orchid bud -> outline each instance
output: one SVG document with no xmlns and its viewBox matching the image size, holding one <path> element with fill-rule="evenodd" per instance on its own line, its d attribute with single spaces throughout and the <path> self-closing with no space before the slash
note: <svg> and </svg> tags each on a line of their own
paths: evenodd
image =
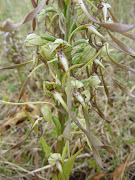
<svg viewBox="0 0 135 180">
<path fill-rule="evenodd" d="M 104 45 L 101 50 L 101 53 L 105 53 L 106 52 L 106 48 L 105 45 Z"/>
<path fill-rule="evenodd" d="M 66 111 L 68 111 L 68 108 L 65 102 L 62 97 L 62 94 L 57 91 L 60 91 L 60 86 L 54 82 L 50 82 L 46 81 L 42 83 L 44 84 L 43 85 L 44 91 L 46 96 L 51 97 L 53 97 L 56 101 L 60 102 Z"/>
<path fill-rule="evenodd" d="M 103 2 L 100 4 L 103 6 L 102 10 L 104 18 L 105 23 L 106 23 L 107 13 L 107 9 L 112 7 L 108 4 Z"/>
<path fill-rule="evenodd" d="M 57 51 L 58 55 L 60 61 L 63 66 L 64 70 L 67 71 L 69 67 L 68 66 L 68 61 L 65 55 L 63 50 L 62 49 Z"/>
<path fill-rule="evenodd" d="M 37 15 L 38 21 L 39 23 L 44 21 L 45 19 L 45 9 L 42 9 L 38 15 L 38 17 Z"/>
<path fill-rule="evenodd" d="M 25 42 L 25 45 L 28 46 L 40 46 L 44 45 L 44 41 L 39 35 L 32 33 L 34 34 L 31 34 L 27 35 Z"/>
<path fill-rule="evenodd" d="M 84 99 L 81 95 L 77 90 L 78 89 L 74 88 L 73 93 L 74 96 L 80 104 L 84 107 L 85 107 L 85 103 Z"/>
<path fill-rule="evenodd" d="M 55 55 L 57 52 L 60 61 L 63 66 L 65 71 L 69 70 L 68 69 L 68 61 L 64 53 L 67 52 L 71 51 L 72 49 L 72 47 L 68 42 L 61 39 L 56 39 L 51 45 L 51 51 L 52 55 Z"/>
</svg>

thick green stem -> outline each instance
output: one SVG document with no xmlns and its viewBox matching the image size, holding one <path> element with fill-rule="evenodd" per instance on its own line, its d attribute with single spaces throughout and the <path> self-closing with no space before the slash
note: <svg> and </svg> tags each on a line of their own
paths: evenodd
<svg viewBox="0 0 135 180">
<path fill-rule="evenodd" d="M 67 6 L 66 15 L 67 22 L 66 23 L 66 35 L 65 40 L 68 41 L 68 39 L 70 28 L 72 24 L 72 18 L 71 13 L 71 9 L 70 4 L 71 6 L 71 0 L 69 0 L 69 2 Z"/>
<path fill-rule="evenodd" d="M 89 133 L 90 131 L 90 125 L 89 121 L 88 114 L 86 106 L 83 106 L 83 111 L 85 119 L 86 127 L 86 129 Z"/>
<path fill-rule="evenodd" d="M 64 128 L 65 120 L 65 114 L 64 114 L 59 111 L 58 114 L 58 118 L 60 122 L 61 126 L 62 133 L 63 133 L 65 126 Z M 57 152 L 61 154 L 62 154 L 62 153 L 64 146 L 64 138 L 62 138 L 62 139 L 57 141 Z M 62 108 L 62 105 L 61 106 Z"/>
</svg>

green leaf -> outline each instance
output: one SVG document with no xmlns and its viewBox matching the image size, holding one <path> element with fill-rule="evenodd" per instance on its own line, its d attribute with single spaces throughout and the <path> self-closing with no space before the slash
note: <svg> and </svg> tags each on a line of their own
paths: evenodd
<svg viewBox="0 0 135 180">
<path fill-rule="evenodd" d="M 131 144 L 135 143 L 135 137 L 133 138 L 132 138 L 123 142 L 122 144 L 127 144 L 125 143 Z"/>
<path fill-rule="evenodd" d="M 14 84 L 10 84 L 9 87 L 10 92 L 14 93 L 13 92 L 15 91 L 16 85 Z"/>
<path fill-rule="evenodd" d="M 63 165 L 66 155 L 66 154 L 68 147 L 68 140 L 66 140 L 66 143 L 63 149 L 62 154 L 62 163 Z"/>
<path fill-rule="evenodd" d="M 52 120 L 52 116 L 51 109 L 46 105 L 41 107 L 41 111 L 43 115 L 44 120 L 47 121 L 51 122 Z"/>
<path fill-rule="evenodd" d="M 40 139 L 41 142 L 44 150 L 47 157 L 48 158 L 52 152 L 51 151 L 45 140 L 43 136 L 41 136 Z"/>
<path fill-rule="evenodd" d="M 45 40 L 54 42 L 56 39 L 55 37 L 48 35 L 43 35 L 39 36 L 43 39 L 45 39 Z"/>
<path fill-rule="evenodd" d="M 65 161 L 65 164 L 63 166 L 63 173 L 66 179 L 68 178 L 72 170 L 72 167 L 74 162 L 76 158 L 80 153 L 83 149 L 81 149 L 70 158 L 69 159 L 66 163 Z"/>
<path fill-rule="evenodd" d="M 4 67 L 0 67 L 0 70 L 11 69 L 20 68 L 20 67 L 32 62 L 34 61 L 31 61 L 33 60 L 29 61 L 25 63 L 19 64 L 12 66 Z M 0 80 L 1 82 L 1 78 Z"/>
<path fill-rule="evenodd" d="M 108 33 L 113 40 L 118 46 L 114 46 L 121 51 L 134 57 L 135 57 L 135 51 L 129 47 L 121 41 L 114 36 L 113 35 L 109 30 Z M 113 45 L 112 42 L 111 45 Z"/>
<path fill-rule="evenodd" d="M 52 179 L 53 180 L 59 180 L 56 174 L 55 174 Z"/>
<path fill-rule="evenodd" d="M 52 119 L 55 125 L 58 136 L 62 135 L 61 134 L 61 125 L 59 120 L 56 116 L 52 116 Z"/>
<path fill-rule="evenodd" d="M 5 102 L 6 100 L 8 103 L 8 98 L 5 94 L 3 98 Z"/>
</svg>

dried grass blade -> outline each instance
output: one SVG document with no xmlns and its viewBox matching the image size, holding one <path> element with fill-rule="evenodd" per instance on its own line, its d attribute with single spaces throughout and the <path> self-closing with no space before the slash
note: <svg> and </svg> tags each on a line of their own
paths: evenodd
<svg viewBox="0 0 135 180">
<path fill-rule="evenodd" d="M 101 143 L 103 145 L 97 138 L 93 138 L 96 137 L 82 127 L 81 125 L 74 114 L 71 112 L 71 116 L 73 120 L 76 124 L 84 133 L 84 135 L 85 133 L 87 137 L 92 148 L 94 157 L 95 157 L 95 159 L 100 166 L 101 167 L 103 168 L 102 161 L 100 156 L 98 152 L 98 148 L 96 147 L 101 147 Z"/>
<path fill-rule="evenodd" d="M 0 30 L 3 31 L 9 32 L 14 31 L 16 31 L 19 27 L 20 29 L 20 26 L 28 22 L 29 21 L 33 20 L 33 17 L 34 19 L 41 10 L 45 4 L 46 2 L 46 0 L 42 0 L 42 1 L 38 7 L 37 7 L 33 10 L 29 12 L 21 22 L 17 23 L 12 23 L 8 21 L 10 20 L 6 20 L 3 25 L 4 26 L 0 26 Z"/>
<path fill-rule="evenodd" d="M 97 112 L 101 118 L 108 122 L 109 122 L 111 121 L 107 120 L 105 116 L 99 108 L 96 101 L 96 96 L 94 96 L 94 106 L 96 107 L 97 111 Z"/>
<path fill-rule="evenodd" d="M 12 66 L 4 67 L 0 67 L 0 70 L 11 69 L 13 69 L 21 67 L 34 61 L 28 61 L 28 62 L 20 64 L 19 64 Z"/>
<path fill-rule="evenodd" d="M 134 95 L 127 89 L 117 82 L 105 69 L 106 72 L 111 78 L 114 82 L 123 92 L 131 97 L 135 98 L 135 95 Z"/>
<path fill-rule="evenodd" d="M 120 33 L 123 35 L 133 40 L 135 40 L 135 34 L 130 33 L 126 32 L 124 33 Z"/>
<path fill-rule="evenodd" d="M 40 123 L 41 120 L 39 119 L 37 119 L 32 127 L 32 128 L 27 137 L 22 141 L 13 146 L 5 152 L 3 154 L 8 152 L 8 151 L 12 150 L 16 148 L 18 148 L 24 144 L 24 143 L 28 138 L 35 127 L 38 123 Z"/>
<path fill-rule="evenodd" d="M 88 11 L 85 6 L 82 0 L 79 0 L 79 4 L 83 11 L 89 19 L 91 21 L 97 24 L 98 24 L 103 27 L 113 32 L 117 32 L 121 33 L 129 31 L 133 29 L 134 27 L 135 29 L 135 25 L 131 25 L 116 23 L 101 23 L 96 20 Z"/>
<path fill-rule="evenodd" d="M 105 82 L 104 79 L 103 74 L 100 66 L 100 71 L 103 84 L 106 95 L 108 99 L 108 103 L 112 108 L 113 106 L 113 105 L 111 101 L 109 96 L 109 92 Z"/>
<path fill-rule="evenodd" d="M 122 33 L 132 30 L 134 27 L 135 29 L 135 26 L 134 25 L 130 25 L 117 23 L 96 23 L 107 29 L 113 32 L 117 32 Z"/>
<path fill-rule="evenodd" d="M 32 25 L 33 33 L 36 29 L 36 19 L 35 17 L 32 21 Z"/>
<path fill-rule="evenodd" d="M 27 84 L 29 83 L 30 77 L 28 77 L 23 85 L 23 86 L 20 93 L 18 100 L 18 103 L 24 94 Z"/>
<path fill-rule="evenodd" d="M 129 71 L 135 72 L 135 69 L 132 68 L 128 66 L 123 65 L 117 62 L 112 58 L 110 56 L 108 52 L 108 48 L 107 50 L 107 54 L 110 60 L 114 63 L 121 68 L 126 70 Z"/>
<path fill-rule="evenodd" d="M 36 4 L 35 0 L 31 0 L 31 2 L 34 8 L 38 7 L 37 6 L 37 2 Z"/>
<path fill-rule="evenodd" d="M 127 54 L 131 55 L 131 56 L 135 57 L 135 51 L 126 45 L 118 39 L 109 31 L 108 32 L 108 33 L 115 43 L 118 45 L 119 49 Z"/>
<path fill-rule="evenodd" d="M 135 95 L 134 95 L 127 89 L 117 82 L 109 73 L 100 61 L 98 61 L 100 60 L 96 61 L 105 71 L 111 78 L 114 82 L 123 92 L 131 97 L 135 98 Z"/>
<path fill-rule="evenodd" d="M 122 33 L 121 34 L 133 40 L 135 40 L 135 34 L 130 33 L 126 32 Z M 115 21 L 113 22 L 119 23 L 119 21 L 116 17 L 111 10 L 111 9 L 108 8 L 109 11 L 111 15 L 113 20 Z"/>
<path fill-rule="evenodd" d="M 119 23 L 119 21 L 109 7 L 108 10 L 110 13 L 114 22 L 117 23 Z"/>
</svg>

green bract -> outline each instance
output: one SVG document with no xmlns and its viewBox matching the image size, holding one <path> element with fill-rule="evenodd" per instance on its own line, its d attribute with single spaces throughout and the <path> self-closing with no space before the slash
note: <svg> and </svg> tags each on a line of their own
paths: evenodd
<svg viewBox="0 0 135 180">
<path fill-rule="evenodd" d="M 96 50 L 89 45 L 88 45 L 85 47 L 84 48 L 82 56 L 82 60 L 83 62 L 87 62 L 96 54 Z"/>
<path fill-rule="evenodd" d="M 72 77 L 71 82 L 71 87 L 74 88 L 80 88 L 84 86 L 83 83 Z"/>
<path fill-rule="evenodd" d="M 87 79 L 84 79 L 80 81 L 87 87 L 89 86 L 90 87 L 96 86 L 100 84 L 101 82 L 99 78 L 97 77 L 99 76 L 91 76 Z"/>
</svg>

